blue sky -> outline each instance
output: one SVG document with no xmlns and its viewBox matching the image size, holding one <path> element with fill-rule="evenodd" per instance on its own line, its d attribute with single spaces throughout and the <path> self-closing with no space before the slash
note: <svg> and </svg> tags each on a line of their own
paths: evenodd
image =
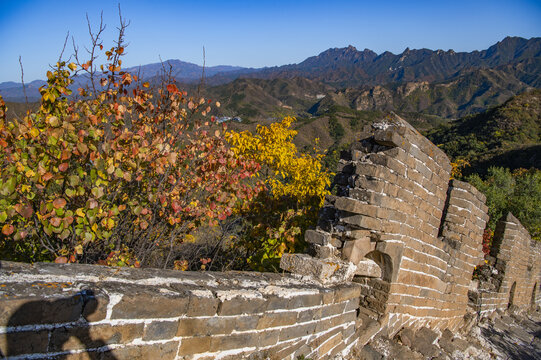
<svg viewBox="0 0 541 360">
<path fill-rule="evenodd" d="M 455 0 L 408 1 L 404 0 L 310 1 L 255 0 L 249 1 L 120 1 L 123 16 L 132 22 L 126 33 L 129 44 L 123 65 L 130 66 L 158 62 L 162 59 L 176 59 L 202 64 L 204 46 L 207 66 L 228 65 L 259 67 L 296 63 L 332 47 L 344 47 L 351 44 L 359 49 L 368 48 L 378 53 L 388 50 L 399 54 L 407 47 L 463 51 L 482 50 L 507 36 L 541 37 L 541 0 L 509 0 L 471 1 Z M 19 54 L 22 58 L 26 81 L 43 78 L 49 64 L 57 62 L 67 31 L 81 48 L 89 42 L 85 15 L 88 14 L 93 25 L 97 26 L 102 9 L 107 26 L 104 45 L 111 45 L 118 23 L 118 2 L 94 0 L 69 2 L 52 0 L 32 1 L 0 1 L 0 37 L 2 44 L 0 54 L 0 81 L 20 81 Z M 66 53 L 71 54 L 71 44 Z"/>
</svg>

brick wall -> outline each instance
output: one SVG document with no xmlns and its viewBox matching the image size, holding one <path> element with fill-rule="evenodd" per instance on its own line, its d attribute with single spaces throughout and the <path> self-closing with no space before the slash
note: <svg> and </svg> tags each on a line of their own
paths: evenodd
<svg viewBox="0 0 541 360">
<path fill-rule="evenodd" d="M 532 240 L 528 232 L 512 214 L 509 214 L 498 221 L 490 254 L 487 258 L 487 263 L 479 269 L 478 287 L 470 292 L 471 305 L 481 314 L 489 313 L 495 310 L 505 310 L 512 306 L 522 310 L 526 310 L 531 307 L 541 305 L 540 289 L 541 281 L 541 244 Z"/>
<path fill-rule="evenodd" d="M 344 280 L 351 279 L 362 286 L 361 311 L 375 319 L 391 334 L 406 326 L 456 329 L 462 325 L 468 302 L 468 291 L 472 285 L 472 275 L 476 266 L 483 264 L 482 237 L 488 218 L 484 195 L 468 183 L 450 179 L 451 166 L 447 156 L 406 122 L 397 116 L 369 126 L 350 150 L 342 154 L 336 178 L 337 195 L 328 197 L 316 229 L 307 232 L 305 238 L 311 245 L 311 260 L 305 256 L 299 261 L 300 255 L 286 255 L 282 260 L 282 268 L 302 275 L 323 278 L 321 269 L 325 269 L 325 263 L 340 263 L 340 270 L 353 265 L 354 269 L 333 275 Z M 516 292 L 520 297 L 527 292 L 525 288 L 519 280 Z M 525 255 L 516 254 L 515 259 Z"/>
<path fill-rule="evenodd" d="M 359 337 L 360 322 L 356 319 L 361 286 L 352 283 L 324 287 L 315 283 L 297 280 L 288 275 L 253 273 L 199 273 L 149 269 L 121 269 L 84 265 L 35 264 L 31 265 L 2 262 L 0 272 L 0 351 L 6 356 L 43 358 L 48 356 L 74 359 L 103 358 L 114 359 L 229 359 L 269 357 L 273 359 L 296 359 L 300 354 L 313 359 L 328 358 L 333 354 L 347 353 Z"/>
</svg>

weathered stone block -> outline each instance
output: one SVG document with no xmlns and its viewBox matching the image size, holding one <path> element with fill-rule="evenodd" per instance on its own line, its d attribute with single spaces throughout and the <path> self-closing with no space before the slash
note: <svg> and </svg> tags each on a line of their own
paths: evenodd
<svg viewBox="0 0 541 360">
<path fill-rule="evenodd" d="M 178 356 L 186 355 L 190 355 L 203 353 L 208 352 L 211 348 L 211 341 L 212 337 L 206 336 L 201 337 L 195 337 L 183 338 L 180 343 L 180 346 L 178 352 Z"/>
<path fill-rule="evenodd" d="M 363 259 L 356 263 L 357 267 L 357 269 L 354 275 L 370 277 L 379 278 L 382 276 L 382 272 L 380 266 L 374 261 L 370 259 Z"/>
<path fill-rule="evenodd" d="M 305 241 L 312 244 L 322 245 L 323 246 L 328 244 L 330 238 L 330 234 L 325 232 L 318 231 L 309 229 L 310 230 L 306 230 L 305 235 Z"/>
<path fill-rule="evenodd" d="M 218 310 L 218 315 L 229 315 L 252 314 L 263 313 L 266 309 L 266 302 L 263 298 L 245 297 L 241 296 L 230 297 L 222 299 L 221 303 Z"/>
<path fill-rule="evenodd" d="M 366 216 L 376 217 L 377 207 L 373 205 L 362 202 L 351 198 L 341 197 L 336 200 L 335 207 L 339 210 L 357 214 L 368 215 Z"/>
<path fill-rule="evenodd" d="M 310 276 L 323 283 L 333 283 L 350 281 L 352 278 L 356 268 L 352 263 L 346 262 L 339 260 L 325 260 L 313 258 L 304 254 L 287 254 L 287 253 L 282 256 L 280 264 L 281 269 L 297 274 L 305 276 Z"/>
<path fill-rule="evenodd" d="M 179 325 L 179 321 L 155 321 L 146 325 L 143 337 L 143 340 L 163 340 L 170 339 L 176 336 Z"/>
<path fill-rule="evenodd" d="M 137 289 L 134 289 L 135 293 L 124 295 L 120 301 L 113 308 L 111 319 L 123 319 L 162 318 L 166 318 L 180 316 L 187 313 L 189 302 L 189 296 L 186 294 L 163 294 L 157 289 L 144 289 L 148 291 L 137 293 Z"/>
<path fill-rule="evenodd" d="M 99 348 L 109 344 L 127 344 L 137 337 L 142 337 L 144 324 L 131 324 L 111 326 L 111 325 L 104 324 L 100 325 L 73 327 L 62 327 L 54 329 L 51 333 L 49 346 L 49 350 L 54 352 L 66 350 Z"/>
<path fill-rule="evenodd" d="M 187 312 L 187 316 L 210 316 L 215 315 L 220 301 L 215 297 L 214 297 L 211 292 L 210 296 L 190 296 L 188 308 Z"/>
<path fill-rule="evenodd" d="M 360 238 L 353 240 L 349 240 L 345 242 L 342 251 L 342 258 L 355 264 L 356 264 L 363 259 L 365 255 L 372 251 L 373 246 L 369 237 L 363 237 L 365 238 Z"/>
<path fill-rule="evenodd" d="M 302 337 L 309 335 L 314 333 L 316 328 L 316 323 L 310 323 L 308 324 L 303 324 L 281 329 L 279 339 L 281 341 L 285 341 Z"/>
<path fill-rule="evenodd" d="M 217 334 L 229 334 L 236 328 L 236 322 L 228 318 L 221 317 L 215 316 L 217 317 L 203 318 L 180 318 L 176 335 L 177 336 L 199 336 Z"/>
<path fill-rule="evenodd" d="M 399 147 L 404 144 L 405 141 L 403 136 L 399 135 L 395 128 L 389 128 L 391 129 L 380 130 L 376 131 L 374 135 L 374 139 L 378 144 L 391 147 Z"/>
<path fill-rule="evenodd" d="M 259 319 L 257 323 L 257 330 L 265 329 L 269 328 L 276 327 L 291 325 L 295 324 L 297 320 L 297 312 L 280 312 L 278 313 L 267 313 L 262 315 Z"/>
<path fill-rule="evenodd" d="M 0 334 L 0 355 L 2 354 L 7 357 L 25 354 L 46 353 L 48 348 L 49 336 L 48 331 L 43 330 L 41 331 L 24 331 Z"/>
<path fill-rule="evenodd" d="M 246 347 L 257 346 L 258 341 L 259 339 L 256 333 L 240 333 L 238 334 L 232 334 L 225 336 L 213 336 L 211 339 L 211 345 L 210 350 L 214 352 L 217 351 L 224 351 L 234 349 L 241 349 Z"/>
</svg>

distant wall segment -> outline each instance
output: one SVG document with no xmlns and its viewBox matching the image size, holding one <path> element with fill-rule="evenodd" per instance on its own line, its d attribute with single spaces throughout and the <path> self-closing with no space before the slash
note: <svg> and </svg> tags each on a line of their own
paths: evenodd
<svg viewBox="0 0 541 360">
<path fill-rule="evenodd" d="M 479 269 L 476 281 L 476 287 L 470 291 L 470 299 L 471 305 L 481 315 L 497 310 L 504 310 L 513 307 L 523 310 L 541 305 L 541 296 L 540 292 L 541 282 L 541 243 L 532 240 L 528 232 L 520 222 L 511 213 L 499 220 L 497 224 L 492 248 L 486 264 Z"/>
</svg>

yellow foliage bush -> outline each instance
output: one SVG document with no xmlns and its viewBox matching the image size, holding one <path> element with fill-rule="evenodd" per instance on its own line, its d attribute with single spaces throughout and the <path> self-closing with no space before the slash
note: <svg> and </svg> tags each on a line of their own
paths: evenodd
<svg viewBox="0 0 541 360">
<path fill-rule="evenodd" d="M 293 142 L 297 130 L 290 129 L 296 118 L 287 117 L 269 126 L 257 125 L 256 133 L 228 131 L 226 137 L 236 155 L 259 163 L 263 167 L 259 174 L 267 187 L 267 192 L 262 192 L 240 211 L 247 228 L 240 238 L 240 244 L 247 249 L 249 266 L 259 271 L 278 270 L 278 262 L 284 252 L 301 252 L 305 246 L 303 239 L 305 229 L 315 225 L 319 209 L 329 191 L 331 173 L 323 169 L 322 164 L 323 155 L 316 150 L 314 155 L 300 153 Z"/>
<path fill-rule="evenodd" d="M 291 197 L 301 203 L 311 202 L 315 200 L 322 206 L 325 195 L 329 194 L 330 178 L 331 173 L 322 169 L 322 162 L 323 154 L 319 153 L 312 155 L 300 153 L 292 141 L 298 132 L 290 128 L 296 118 L 291 117 L 285 117 L 282 121 L 273 123 L 269 126 L 258 125 L 255 135 L 247 131 L 240 132 L 230 131 L 226 134 L 226 138 L 233 147 L 235 154 L 255 161 L 264 166 L 272 172 L 265 179 L 274 198 Z"/>
</svg>

